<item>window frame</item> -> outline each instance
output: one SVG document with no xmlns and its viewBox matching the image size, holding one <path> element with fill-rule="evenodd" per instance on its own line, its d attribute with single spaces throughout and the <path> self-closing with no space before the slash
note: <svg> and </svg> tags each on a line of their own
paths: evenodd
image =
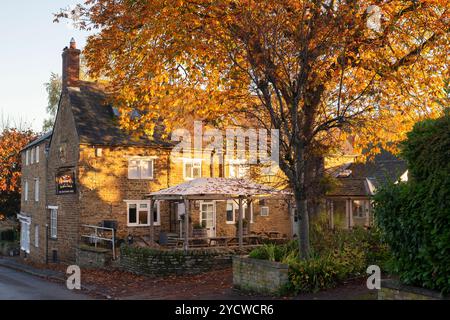
<svg viewBox="0 0 450 320">
<path fill-rule="evenodd" d="M 29 164 L 29 150 L 28 148 L 25 152 L 25 162 L 28 167 Z"/>
<path fill-rule="evenodd" d="M 35 202 L 39 202 L 40 191 L 39 178 L 35 178 L 34 181 L 35 181 L 34 188 L 34 200 Z"/>
<path fill-rule="evenodd" d="M 228 176 L 229 178 L 233 178 L 240 179 L 248 177 L 248 176 L 250 172 L 250 167 L 247 161 L 230 161 L 228 165 Z"/>
<path fill-rule="evenodd" d="M 58 227 L 57 229 L 58 223 L 58 208 L 56 207 L 48 207 L 48 208 L 50 212 L 50 223 L 49 227 L 50 231 L 50 238 L 53 239 L 57 239 L 58 237 Z"/>
<path fill-rule="evenodd" d="M 24 183 L 24 201 L 26 202 L 28 201 L 28 197 L 29 187 L 28 180 L 25 180 Z"/>
<path fill-rule="evenodd" d="M 40 158 L 39 155 L 40 147 L 38 146 L 36 146 L 35 151 L 35 162 L 38 163 L 39 163 Z"/>
<path fill-rule="evenodd" d="M 127 217 L 127 227 L 146 227 L 151 226 L 151 220 L 149 219 L 153 219 L 153 213 L 150 212 L 150 200 L 125 200 L 127 207 L 127 213 L 126 211 Z M 143 211 L 145 210 L 139 208 L 141 204 L 146 204 L 147 206 L 147 224 L 140 224 L 139 221 L 139 211 Z M 157 221 L 153 221 L 153 226 L 161 226 L 161 222 L 160 201 L 154 201 L 153 207 L 154 209 L 156 205 L 157 215 Z M 130 223 L 129 217 L 129 213 L 130 205 L 136 205 L 136 223 Z"/>
<path fill-rule="evenodd" d="M 129 157 L 127 161 L 128 165 L 127 170 L 127 176 L 129 180 L 153 180 L 155 175 L 154 174 L 154 168 L 155 158 L 153 157 Z M 151 164 L 151 175 L 147 177 L 143 177 L 142 172 L 142 163 L 144 162 L 150 162 Z M 137 176 L 135 177 L 131 177 L 130 172 L 130 164 L 133 160 L 137 162 Z"/>
<path fill-rule="evenodd" d="M 260 209 L 260 216 L 263 217 L 268 217 L 270 213 L 270 211 L 269 206 L 265 205 L 267 206 L 261 206 Z M 267 213 L 265 214 L 263 214 L 263 209 L 266 209 L 267 211 Z"/>
<path fill-rule="evenodd" d="M 183 159 L 183 176 L 184 180 L 192 180 L 203 177 L 202 176 L 202 164 L 203 160 L 202 159 L 190 158 L 187 158 Z M 194 176 L 194 167 L 196 166 L 196 164 L 199 169 L 199 171 L 200 175 L 197 177 Z M 187 164 L 191 164 L 191 168 L 190 172 L 191 176 L 189 177 L 188 178 L 187 173 L 186 166 Z"/>
<path fill-rule="evenodd" d="M 34 226 L 34 246 L 37 248 L 39 248 L 39 226 L 40 225 L 36 224 Z"/>
<path fill-rule="evenodd" d="M 226 203 L 226 224 L 234 224 L 236 223 L 235 208 L 235 201 L 233 200 L 227 200 Z M 233 219 L 232 221 L 228 220 L 228 206 L 230 203 L 232 207 L 232 211 Z"/>
</svg>

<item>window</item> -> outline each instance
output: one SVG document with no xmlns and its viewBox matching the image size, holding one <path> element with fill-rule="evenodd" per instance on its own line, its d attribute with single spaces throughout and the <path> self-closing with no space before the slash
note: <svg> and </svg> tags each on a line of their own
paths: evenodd
<svg viewBox="0 0 450 320">
<path fill-rule="evenodd" d="M 35 153 L 36 163 L 39 163 L 39 150 L 40 150 L 39 146 L 37 146 L 35 151 L 36 155 Z"/>
<path fill-rule="evenodd" d="M 201 172 L 201 168 L 202 160 L 200 159 L 185 159 L 184 162 L 183 171 L 184 179 L 187 180 L 198 178 L 202 177 Z"/>
<path fill-rule="evenodd" d="M 23 218 L 19 218 L 19 219 L 21 223 L 20 240 L 21 250 L 26 251 L 24 252 L 30 253 L 30 225 L 31 221 L 30 219 L 26 217 L 21 217 Z"/>
<path fill-rule="evenodd" d="M 35 148 L 32 148 L 31 151 L 31 159 L 30 163 L 33 164 L 34 162 L 34 158 Z"/>
<path fill-rule="evenodd" d="M 51 238 L 56 239 L 57 237 L 57 209 L 55 208 L 50 208 L 50 234 Z"/>
<path fill-rule="evenodd" d="M 150 226 L 150 201 L 146 200 L 140 201 L 135 201 L 131 200 L 127 202 L 127 226 Z M 155 201 L 153 208 L 153 212 L 152 216 L 154 225 L 160 225 L 160 205 L 158 201 Z"/>
<path fill-rule="evenodd" d="M 229 165 L 229 177 L 232 178 L 243 178 L 247 177 L 249 172 L 249 166 L 245 164 L 233 163 Z"/>
<path fill-rule="evenodd" d="M 39 225 L 35 225 L 34 232 L 34 244 L 37 249 L 39 246 Z"/>
<path fill-rule="evenodd" d="M 153 179 L 153 170 L 154 166 L 153 159 L 147 159 L 130 159 L 128 162 L 128 178 L 131 179 Z"/>
<path fill-rule="evenodd" d="M 265 206 L 266 207 L 261 207 L 260 210 L 260 215 L 263 216 L 269 216 L 269 207 Z"/>
<path fill-rule="evenodd" d="M 236 221 L 237 217 L 239 217 L 239 207 L 238 203 L 235 202 L 237 201 L 229 200 L 226 204 L 226 223 L 229 224 L 234 224 Z M 250 208 L 248 211 L 248 206 L 246 202 L 243 202 L 243 214 L 244 219 L 248 219 L 249 215 L 250 217 L 250 223 L 254 223 L 253 216 L 253 206 L 251 202 L 250 204 Z"/>
<path fill-rule="evenodd" d="M 39 200 L 39 179 L 35 179 L 35 188 L 34 193 L 35 201 L 38 202 Z"/>
<path fill-rule="evenodd" d="M 26 165 L 29 165 L 29 150 L 30 149 L 26 150 L 26 157 L 25 155 L 26 161 Z"/>
<path fill-rule="evenodd" d="M 229 224 L 234 224 L 235 222 L 234 205 L 234 201 L 227 201 L 226 206 L 226 223 Z"/>
<path fill-rule="evenodd" d="M 28 181 L 25 181 L 24 184 L 24 200 L 27 201 L 28 201 Z"/>
</svg>

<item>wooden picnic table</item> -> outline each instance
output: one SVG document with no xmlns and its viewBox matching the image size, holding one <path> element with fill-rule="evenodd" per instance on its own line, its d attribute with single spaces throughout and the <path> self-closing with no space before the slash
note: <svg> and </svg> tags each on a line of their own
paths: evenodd
<svg viewBox="0 0 450 320">
<path fill-rule="evenodd" d="M 213 246 L 218 244 L 224 246 L 229 246 L 232 242 L 239 243 L 239 237 L 217 236 L 215 237 L 192 237 L 188 238 L 189 244 L 191 246 L 205 246 L 201 244 L 202 242 L 208 246 Z M 248 242 L 250 244 L 261 244 L 261 235 L 244 235 L 243 238 L 244 242 Z M 183 245 L 185 240 L 184 238 L 177 238 L 176 246 L 178 247 Z M 195 244 L 195 242 L 200 242 L 199 244 Z"/>
</svg>

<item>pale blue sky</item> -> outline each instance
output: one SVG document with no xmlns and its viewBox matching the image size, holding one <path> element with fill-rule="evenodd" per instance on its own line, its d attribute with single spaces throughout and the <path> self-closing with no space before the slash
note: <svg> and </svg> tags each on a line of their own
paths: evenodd
<svg viewBox="0 0 450 320">
<path fill-rule="evenodd" d="M 67 23 L 53 23 L 53 14 L 63 8 L 79 3 L 81 0 L 15 0 L 11 1 L 2 1 L 0 8 L 0 114 L 25 121 L 31 125 L 33 129 L 41 131 L 43 120 L 46 116 L 47 95 L 43 84 L 48 81 L 51 72 L 61 73 L 61 57 L 62 49 L 68 45 L 71 37 L 76 39 L 78 48 L 83 49 L 88 33 L 75 30 Z"/>
</svg>

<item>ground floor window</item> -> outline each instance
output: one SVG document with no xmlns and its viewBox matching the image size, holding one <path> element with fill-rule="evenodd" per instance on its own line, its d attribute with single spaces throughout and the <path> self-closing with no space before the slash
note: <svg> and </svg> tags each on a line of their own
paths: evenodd
<svg viewBox="0 0 450 320">
<path fill-rule="evenodd" d="M 31 219 L 30 217 L 19 214 L 18 217 L 21 224 L 20 241 L 21 250 L 26 251 L 24 252 L 30 253 L 30 229 Z"/>
<path fill-rule="evenodd" d="M 39 246 L 39 225 L 36 224 L 34 227 L 34 244 L 37 249 Z"/>
<path fill-rule="evenodd" d="M 150 216 L 150 200 L 127 200 L 127 225 L 131 227 L 142 226 L 150 226 L 150 220 L 152 217 L 154 225 L 160 225 L 160 202 L 155 200 L 153 207 L 153 211 Z"/>
<path fill-rule="evenodd" d="M 226 223 L 228 224 L 232 224 L 236 223 L 237 219 L 238 216 L 239 218 L 239 206 L 237 201 L 233 200 L 228 200 L 226 204 Z M 246 201 L 243 202 L 244 217 L 245 219 L 249 219 L 252 224 L 253 222 L 253 206 L 251 202 L 249 207 Z"/>
<path fill-rule="evenodd" d="M 345 229 L 357 226 L 365 227 L 366 226 L 370 226 L 371 222 L 371 203 L 369 199 L 329 199 L 327 202 L 327 209 L 329 214 L 330 224 L 331 228 Z"/>
<path fill-rule="evenodd" d="M 58 238 L 57 237 L 57 208 L 50 208 L 50 237 L 54 239 Z"/>
</svg>

